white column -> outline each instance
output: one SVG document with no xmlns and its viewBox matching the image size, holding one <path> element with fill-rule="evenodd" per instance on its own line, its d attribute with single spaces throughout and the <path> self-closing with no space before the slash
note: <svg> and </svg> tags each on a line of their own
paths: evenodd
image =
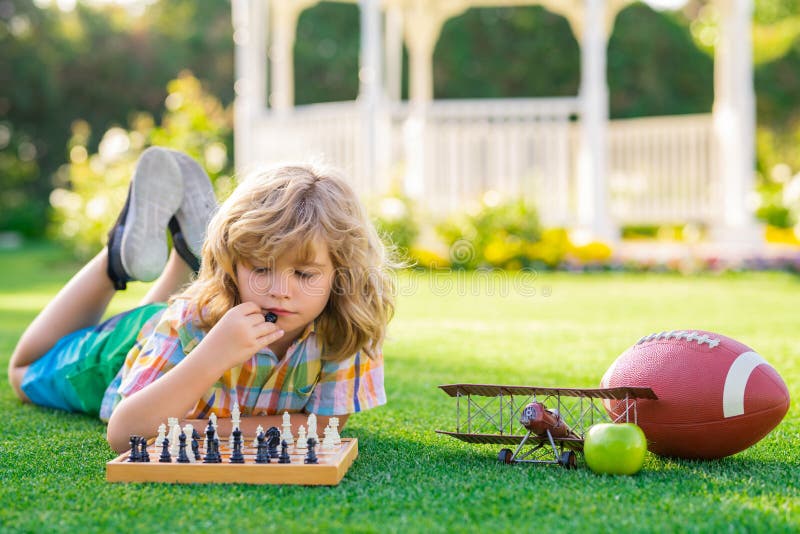
<svg viewBox="0 0 800 534">
<path fill-rule="evenodd" d="M 257 151 L 254 132 L 257 122 L 264 113 L 266 106 L 267 63 L 266 50 L 266 30 L 268 26 L 268 5 L 261 0 L 234 0 L 232 4 L 232 18 L 235 48 L 235 62 L 234 143 L 236 172 L 240 174 L 254 162 Z"/>
<path fill-rule="evenodd" d="M 386 12 L 385 37 L 385 86 L 388 99 L 393 103 L 399 102 L 402 97 L 402 69 L 403 47 L 403 14 L 401 9 L 397 7 L 389 7 Z"/>
<path fill-rule="evenodd" d="M 613 241 L 618 237 L 610 221 L 608 209 L 607 158 L 606 131 L 609 113 L 608 90 L 606 75 L 607 28 L 605 0 L 584 0 L 584 21 L 582 25 L 581 54 L 581 80 L 579 97 L 581 102 L 580 129 L 580 141 L 578 157 L 577 202 L 579 231 L 587 238 Z"/>
<path fill-rule="evenodd" d="M 361 14 L 361 39 L 359 81 L 359 94 L 358 99 L 361 105 L 362 119 L 362 145 L 363 157 L 361 178 L 367 182 L 362 184 L 371 190 L 376 177 L 378 154 L 379 140 L 378 115 L 383 98 L 382 83 L 383 76 L 382 65 L 382 57 L 381 16 L 379 0 L 358 0 Z"/>
<path fill-rule="evenodd" d="M 717 200 L 720 204 L 720 221 L 713 233 L 716 240 L 756 245 L 762 238 L 753 214 L 753 207 L 749 201 L 755 193 L 755 130 L 756 120 L 751 37 L 752 0 L 717 0 L 720 17 L 719 38 L 715 53 L 715 66 L 713 118 L 717 142 L 718 170 L 721 189 Z"/>
<path fill-rule="evenodd" d="M 272 86 L 269 102 L 274 111 L 281 114 L 289 112 L 294 105 L 294 78 L 293 49 L 295 40 L 297 20 L 301 9 L 292 2 L 282 0 L 272 3 L 272 43 L 270 51 L 271 77 Z"/>
</svg>

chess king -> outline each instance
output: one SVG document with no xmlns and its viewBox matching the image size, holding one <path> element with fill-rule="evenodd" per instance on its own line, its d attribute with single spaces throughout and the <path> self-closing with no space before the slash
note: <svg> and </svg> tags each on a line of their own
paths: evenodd
<svg viewBox="0 0 800 534">
<path fill-rule="evenodd" d="M 9 380 L 20 400 L 66 410 L 97 414 L 108 423 L 108 442 L 117 452 L 128 448 L 131 435 L 150 437 L 160 423 L 178 413 L 182 420 L 220 416 L 220 432 L 228 435 L 232 406 L 240 405 L 242 433 L 253 437 L 256 428 L 282 427 L 282 412 L 289 412 L 289 423 L 297 427 L 306 414 L 315 414 L 323 428 L 334 415 L 342 428 L 350 414 L 384 404 L 382 344 L 395 307 L 391 269 L 396 267 L 352 189 L 336 171 L 305 163 L 275 167 L 248 175 L 218 209 L 209 178 L 196 162 L 183 153 L 152 146 L 144 152 L 137 163 L 124 207 L 109 234 L 108 244 L 73 277 L 29 325 L 16 346 L 9 365 Z M 133 280 L 154 281 L 139 306 L 98 323 L 113 295 Z M 168 231 L 174 248 L 168 249 Z"/>
</svg>

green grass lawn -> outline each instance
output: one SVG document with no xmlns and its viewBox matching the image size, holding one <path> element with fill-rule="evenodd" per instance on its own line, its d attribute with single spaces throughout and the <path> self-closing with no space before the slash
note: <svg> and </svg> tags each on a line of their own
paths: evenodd
<svg viewBox="0 0 800 534">
<path fill-rule="evenodd" d="M 797 532 L 800 528 L 800 358 L 798 299 L 800 279 L 783 273 L 747 274 L 685 278 L 673 275 L 596 274 L 580 275 L 546 273 L 535 279 L 499 275 L 481 283 L 469 275 L 438 277 L 402 274 L 397 313 L 385 346 L 387 405 L 352 417 L 342 435 L 359 438 L 360 455 L 340 485 L 332 488 L 228 485 L 108 484 L 105 480 L 105 462 L 115 456 L 104 440 L 105 426 L 94 418 L 18 404 L 8 387 L 0 387 L 0 412 L 6 415 L 0 434 L 0 531 L 158 531 L 163 524 L 171 531 L 301 531 L 339 529 L 358 531 L 606 531 Z M 549 466 L 505 466 L 496 462 L 497 446 L 465 444 L 434 433 L 434 429 L 454 429 L 455 404 L 436 385 L 457 382 L 594 387 L 615 357 L 642 336 L 659 330 L 703 328 L 732 336 L 759 351 L 783 376 L 795 401 L 783 423 L 759 444 L 724 460 L 702 462 L 667 460 L 648 454 L 643 471 L 632 477 L 596 476 L 583 465 L 576 472 Z M 12 348 L 28 322 L 78 267 L 49 245 L 0 254 L 0 361 L 3 377 Z M 137 286 L 113 302 L 113 312 L 134 305 L 146 288 Z"/>
</svg>

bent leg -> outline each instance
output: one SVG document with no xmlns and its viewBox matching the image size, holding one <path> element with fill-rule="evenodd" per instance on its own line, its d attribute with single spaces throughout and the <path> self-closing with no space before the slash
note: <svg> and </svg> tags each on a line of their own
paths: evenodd
<svg viewBox="0 0 800 534">
<path fill-rule="evenodd" d="M 10 360 L 8 373 L 10 382 L 17 396 L 23 401 L 28 400 L 21 390 L 22 379 L 28 366 L 41 357 L 54 346 L 59 339 L 75 331 L 97 324 L 104 313 L 115 292 L 114 286 L 107 274 L 108 250 L 104 248 L 68 282 L 37 316 L 25 331 L 18 342 Z"/>
</svg>

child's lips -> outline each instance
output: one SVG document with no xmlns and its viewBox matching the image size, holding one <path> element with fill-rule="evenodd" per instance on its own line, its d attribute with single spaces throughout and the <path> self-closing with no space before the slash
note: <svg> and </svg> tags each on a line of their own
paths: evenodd
<svg viewBox="0 0 800 534">
<path fill-rule="evenodd" d="M 294 312 L 280 308 L 268 308 L 267 311 L 279 316 L 284 316 L 293 314 Z"/>
</svg>

